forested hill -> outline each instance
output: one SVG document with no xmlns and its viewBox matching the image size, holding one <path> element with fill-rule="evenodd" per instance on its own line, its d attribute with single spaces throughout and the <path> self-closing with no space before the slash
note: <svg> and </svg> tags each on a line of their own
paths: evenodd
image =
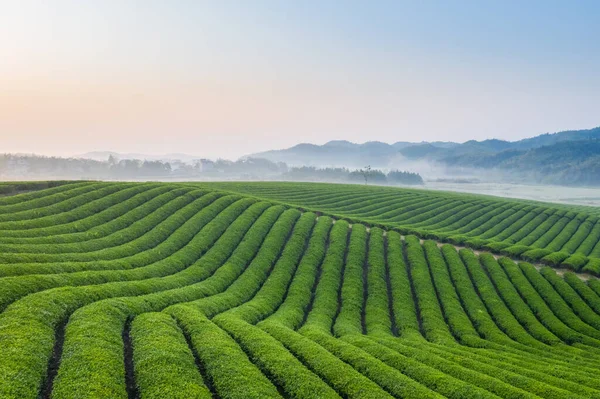
<svg viewBox="0 0 600 399">
<path fill-rule="evenodd" d="M 505 170 L 533 181 L 551 184 L 600 186 L 600 139 L 583 141 L 569 141 L 527 150 L 508 150 L 491 154 L 482 152 L 465 155 L 454 155 L 441 158 L 442 163 L 452 166 Z"/>
<path fill-rule="evenodd" d="M 464 143 L 442 142 L 423 142 L 419 143 L 399 142 L 391 144 L 376 142 L 357 144 L 346 141 L 332 141 L 323 145 L 301 144 L 287 149 L 270 151 L 252 155 L 274 161 L 285 161 L 289 164 L 359 167 L 368 164 L 378 168 L 397 167 L 407 164 L 435 165 L 447 168 L 457 173 L 465 169 L 493 169 L 530 182 L 575 185 L 600 185 L 600 126 L 592 129 L 545 134 L 530 138 L 512 142 L 495 139 L 480 141 L 471 140 Z"/>
</svg>

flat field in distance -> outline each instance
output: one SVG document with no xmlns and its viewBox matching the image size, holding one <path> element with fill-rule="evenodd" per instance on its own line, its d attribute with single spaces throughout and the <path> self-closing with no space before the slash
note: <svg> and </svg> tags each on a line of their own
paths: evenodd
<svg viewBox="0 0 600 399">
<path fill-rule="evenodd" d="M 0 184 L 0 279 L 0 398 L 436 398 L 600 398 L 600 265 L 600 209 L 465 194 L 372 186 L 296 183 L 192 183 L 40 182 Z"/>
<path fill-rule="evenodd" d="M 492 195 L 501 197 L 516 198 L 554 203 L 576 205 L 592 206 L 596 207 L 600 206 L 600 188 L 590 187 L 570 187 L 551 185 L 517 184 L 511 183 L 498 183 L 476 182 L 462 183 L 448 182 L 426 181 L 425 188 L 431 190 L 439 190 L 470 193 L 477 194 Z"/>
</svg>

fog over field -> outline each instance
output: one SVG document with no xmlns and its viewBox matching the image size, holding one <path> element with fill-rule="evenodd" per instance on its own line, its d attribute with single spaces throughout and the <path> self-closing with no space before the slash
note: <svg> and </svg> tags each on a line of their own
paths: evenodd
<svg viewBox="0 0 600 399">
<path fill-rule="evenodd" d="M 550 185 L 534 185 L 503 183 L 487 183 L 479 182 L 466 184 L 462 183 L 443 182 L 425 181 L 425 189 L 462 192 L 489 195 L 511 198 L 516 198 L 567 204 L 593 206 L 600 206 L 600 188 L 565 187 Z"/>
<path fill-rule="evenodd" d="M 164 154 L 123 153 L 104 151 L 95 151 L 68 158 L 18 154 L 0 154 L 0 178 L 9 181 L 30 180 L 69 180 L 73 179 L 127 181 L 285 181 L 344 183 L 378 185 L 409 186 L 429 190 L 454 191 L 568 204 L 592 206 L 600 206 L 600 128 L 544 134 L 517 141 L 486 140 L 461 143 L 447 142 L 398 142 L 391 144 L 380 142 L 353 143 L 348 141 L 332 141 L 322 145 L 302 143 L 289 148 L 249 154 L 237 160 L 211 159 L 182 153 Z"/>
</svg>

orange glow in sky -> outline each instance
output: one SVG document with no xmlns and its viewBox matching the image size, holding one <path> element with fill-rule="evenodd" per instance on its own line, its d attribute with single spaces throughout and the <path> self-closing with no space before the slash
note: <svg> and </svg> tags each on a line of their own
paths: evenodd
<svg viewBox="0 0 600 399">
<path fill-rule="evenodd" d="M 550 33 L 542 23 L 527 16 L 539 9 L 505 1 L 495 6 L 471 4 L 467 10 L 458 6 L 455 12 L 425 5 L 404 5 L 386 0 L 366 8 L 366 3 L 351 2 L 342 11 L 334 1 L 290 3 L 262 0 L 251 6 L 246 2 L 162 1 L 108 1 L 98 2 L 24 0 L 4 3 L 0 12 L 0 151 L 66 155 L 105 150 L 150 153 L 183 152 L 201 156 L 234 158 L 253 152 L 290 146 L 302 142 L 322 143 L 336 139 L 355 141 L 462 141 L 492 137 L 513 140 L 546 132 L 592 127 L 599 124 L 600 84 L 599 28 L 583 5 L 569 14 L 559 8 L 544 7 L 546 22 L 563 21 Z M 486 20 L 490 14 L 505 12 L 508 24 Z"/>
</svg>

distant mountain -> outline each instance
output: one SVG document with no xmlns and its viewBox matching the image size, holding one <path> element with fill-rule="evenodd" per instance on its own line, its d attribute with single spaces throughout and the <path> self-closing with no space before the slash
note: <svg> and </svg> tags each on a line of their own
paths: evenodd
<svg viewBox="0 0 600 399">
<path fill-rule="evenodd" d="M 445 142 L 426 142 L 414 143 L 401 141 L 391 144 L 374 141 L 359 144 L 341 140 L 329 142 L 323 145 L 307 144 L 299 144 L 288 149 L 268 151 L 251 155 L 253 157 L 265 158 L 274 162 L 285 162 L 290 165 L 333 166 L 340 167 L 359 168 L 368 164 L 377 168 L 388 168 L 397 167 L 413 170 L 428 175 L 422 168 L 464 170 L 470 168 L 502 171 L 534 181 L 564 184 L 600 184 L 599 178 L 587 176 L 592 173 L 599 175 L 598 170 L 600 163 L 600 127 L 592 129 L 543 134 L 538 136 L 513 142 L 496 139 L 491 139 L 480 141 L 471 140 L 463 143 Z"/>
<path fill-rule="evenodd" d="M 267 159 L 274 162 L 284 162 L 289 165 L 306 166 L 334 166 L 361 167 L 369 163 L 374 167 L 386 166 L 387 159 L 396 155 L 398 150 L 391 145 L 380 142 L 369 142 L 362 144 L 357 144 L 346 141 L 341 141 L 331 141 L 323 145 L 308 144 L 304 143 L 296 145 L 287 149 L 266 151 L 248 156 L 249 157 Z M 380 159 L 383 163 L 379 162 Z"/>
<path fill-rule="evenodd" d="M 302 143 L 286 149 L 262 152 L 242 158 L 262 158 L 275 163 L 282 162 L 290 166 L 341 167 L 356 169 L 369 165 L 373 168 L 387 170 L 397 169 L 417 172 L 425 178 L 465 177 L 486 177 L 488 181 L 503 180 L 578 185 L 600 185 L 600 126 L 594 129 L 549 133 L 513 142 L 496 139 L 490 139 L 481 141 L 471 140 L 463 143 L 447 142 L 415 142 L 399 141 L 392 144 L 376 141 L 370 141 L 360 144 L 344 140 L 334 140 L 321 145 Z M 201 158 L 197 156 L 179 153 L 156 155 L 133 153 L 119 153 L 107 151 L 98 151 L 82 154 L 77 157 L 105 162 L 111 155 L 119 160 L 135 159 L 167 162 L 180 161 L 188 163 Z"/>
<path fill-rule="evenodd" d="M 358 147 L 360 145 L 344 140 L 332 140 L 334 141 L 330 141 L 325 144 L 324 143 L 324 147 L 333 148 L 344 148 L 349 149 Z"/>
<path fill-rule="evenodd" d="M 405 147 L 399 150 L 399 153 L 403 156 L 409 159 L 417 159 L 435 156 L 444 153 L 447 149 L 437 146 L 431 143 L 425 143 L 423 144 L 418 144 Z"/>
<path fill-rule="evenodd" d="M 521 140 L 513 143 L 513 149 L 531 149 L 555 144 L 568 141 L 582 141 L 600 139 L 600 127 L 586 130 L 566 131 L 555 133 L 548 133 L 526 139 Z"/>
<path fill-rule="evenodd" d="M 463 143 L 447 142 L 423 142 L 417 143 L 401 141 L 390 144 L 374 141 L 358 144 L 343 140 L 331 141 L 321 145 L 302 143 L 287 149 L 267 151 L 250 155 L 250 157 L 257 157 L 264 158 L 277 162 L 286 162 L 293 165 L 353 166 L 351 164 L 362 165 L 365 161 L 378 166 L 385 166 L 391 158 L 401 156 L 411 159 L 420 159 L 424 158 L 436 160 L 440 158 L 484 153 L 491 154 L 511 150 L 527 150 L 569 141 L 582 141 L 600 139 L 600 126 L 594 129 L 548 133 L 534 137 L 512 142 L 498 139 L 491 139 L 480 141 L 471 140 Z"/>
</svg>

